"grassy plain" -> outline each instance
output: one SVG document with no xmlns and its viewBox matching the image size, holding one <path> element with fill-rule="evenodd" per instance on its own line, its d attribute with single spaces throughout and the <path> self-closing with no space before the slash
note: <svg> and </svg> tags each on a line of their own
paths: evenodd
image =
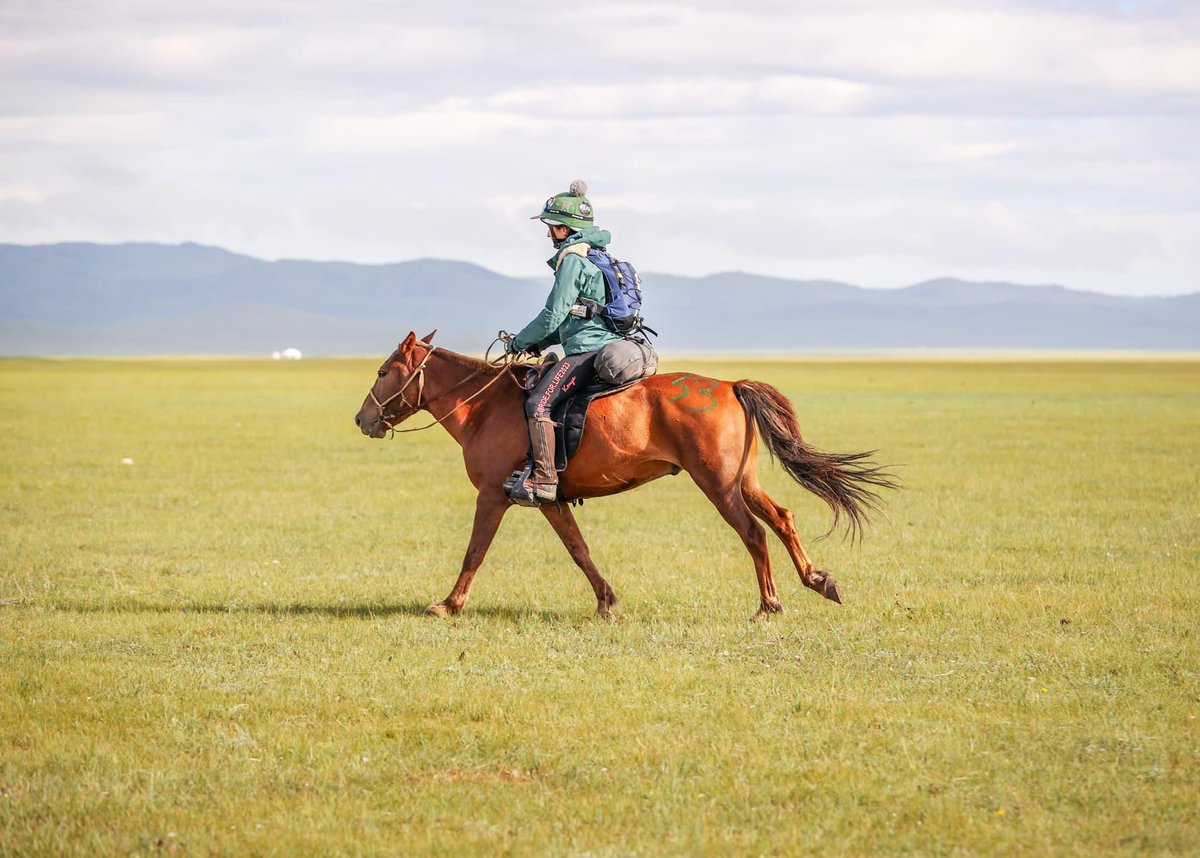
<svg viewBox="0 0 1200 858">
<path fill-rule="evenodd" d="M 814 559 L 837 574 L 847 604 L 840 607 L 802 589 L 777 541 L 771 547 L 787 614 L 756 624 L 754 574 L 742 546 L 684 474 L 577 511 L 598 562 L 624 603 L 619 623 L 596 621 L 588 585 L 536 512 L 511 510 L 462 617 L 446 622 L 420 616 L 424 606 L 449 592 L 468 536 L 472 498 L 455 445 L 440 429 L 375 443 L 352 426 L 375 361 L 0 360 L 0 854 L 418 854 L 1055 854 L 1200 852 L 1200 361 L 679 361 L 667 368 L 771 381 L 794 399 L 809 440 L 836 451 L 879 447 L 908 485 L 861 548 L 825 539 L 826 509 L 764 461 L 764 485 L 795 512 Z"/>
</svg>

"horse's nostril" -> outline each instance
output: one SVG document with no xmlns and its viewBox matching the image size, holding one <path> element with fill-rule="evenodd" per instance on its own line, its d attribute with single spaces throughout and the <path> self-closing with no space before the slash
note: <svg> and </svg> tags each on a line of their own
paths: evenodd
<svg viewBox="0 0 1200 858">
<path fill-rule="evenodd" d="M 361 418 L 360 416 L 356 416 L 355 421 L 356 426 L 361 426 Z"/>
</svg>

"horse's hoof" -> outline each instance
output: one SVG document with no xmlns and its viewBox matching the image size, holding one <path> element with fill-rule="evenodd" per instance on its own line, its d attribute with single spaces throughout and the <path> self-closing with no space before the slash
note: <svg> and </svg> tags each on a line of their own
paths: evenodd
<svg viewBox="0 0 1200 858">
<path fill-rule="evenodd" d="M 758 611 L 752 619 L 755 621 L 770 617 L 777 614 L 782 614 L 784 610 L 781 602 L 777 601 L 761 603 Z"/>
<path fill-rule="evenodd" d="M 449 608 L 445 603 L 440 602 L 429 605 L 425 610 L 425 615 L 445 618 L 451 616 L 456 613 Z"/>
</svg>

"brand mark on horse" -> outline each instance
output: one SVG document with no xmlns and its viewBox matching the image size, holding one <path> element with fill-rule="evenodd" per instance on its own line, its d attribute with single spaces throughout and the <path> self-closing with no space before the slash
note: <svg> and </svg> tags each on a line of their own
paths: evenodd
<svg viewBox="0 0 1200 858">
<path fill-rule="evenodd" d="M 671 382 L 672 386 L 682 387 L 683 391 L 674 396 L 668 397 L 668 401 L 679 401 L 691 395 L 703 397 L 707 402 L 703 404 L 689 404 L 681 402 L 683 406 L 694 412 L 705 412 L 711 410 L 717 405 L 717 399 L 711 394 L 719 385 L 720 381 L 688 373 Z M 694 384 L 700 384 L 704 382 L 711 382 L 708 386 L 693 391 L 687 383 L 688 379 L 692 379 Z"/>
</svg>

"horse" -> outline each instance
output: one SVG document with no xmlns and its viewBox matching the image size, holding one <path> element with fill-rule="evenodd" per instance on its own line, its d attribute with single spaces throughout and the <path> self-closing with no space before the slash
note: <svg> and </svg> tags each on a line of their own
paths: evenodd
<svg viewBox="0 0 1200 858">
<path fill-rule="evenodd" d="M 763 382 L 744 380 L 733 382 L 679 372 L 653 376 L 591 403 L 585 431 L 574 456 L 560 476 L 560 499 L 591 499 L 627 491 L 664 476 L 686 472 L 742 540 L 753 561 L 761 599 L 756 618 L 783 611 L 772 572 L 762 520 L 784 544 L 804 586 L 840 605 L 842 598 L 833 575 L 814 566 L 798 536 L 792 512 L 771 500 L 756 475 L 758 437 L 791 478 L 829 504 L 833 514 L 832 532 L 845 515 L 849 535 L 860 540 L 870 512 L 881 510 L 877 488 L 897 488 L 894 476 L 869 459 L 876 451 L 843 454 L 820 451 L 804 442 L 791 403 L 779 390 Z M 461 447 L 468 476 L 477 491 L 472 531 L 459 575 L 448 597 L 427 607 L 426 614 L 445 617 L 460 614 L 467 602 L 475 576 L 511 503 L 501 486 L 527 460 L 528 438 L 523 404 L 524 390 L 514 372 L 522 364 L 498 364 L 432 346 L 434 332 L 419 340 L 411 331 L 382 365 L 354 421 L 364 435 L 378 439 L 393 433 L 418 430 L 395 428 L 421 410 L 434 419 L 419 430 L 441 425 Z M 539 508 L 595 591 L 598 617 L 611 618 L 620 605 L 613 589 L 597 568 L 568 503 L 561 502 Z"/>
</svg>

